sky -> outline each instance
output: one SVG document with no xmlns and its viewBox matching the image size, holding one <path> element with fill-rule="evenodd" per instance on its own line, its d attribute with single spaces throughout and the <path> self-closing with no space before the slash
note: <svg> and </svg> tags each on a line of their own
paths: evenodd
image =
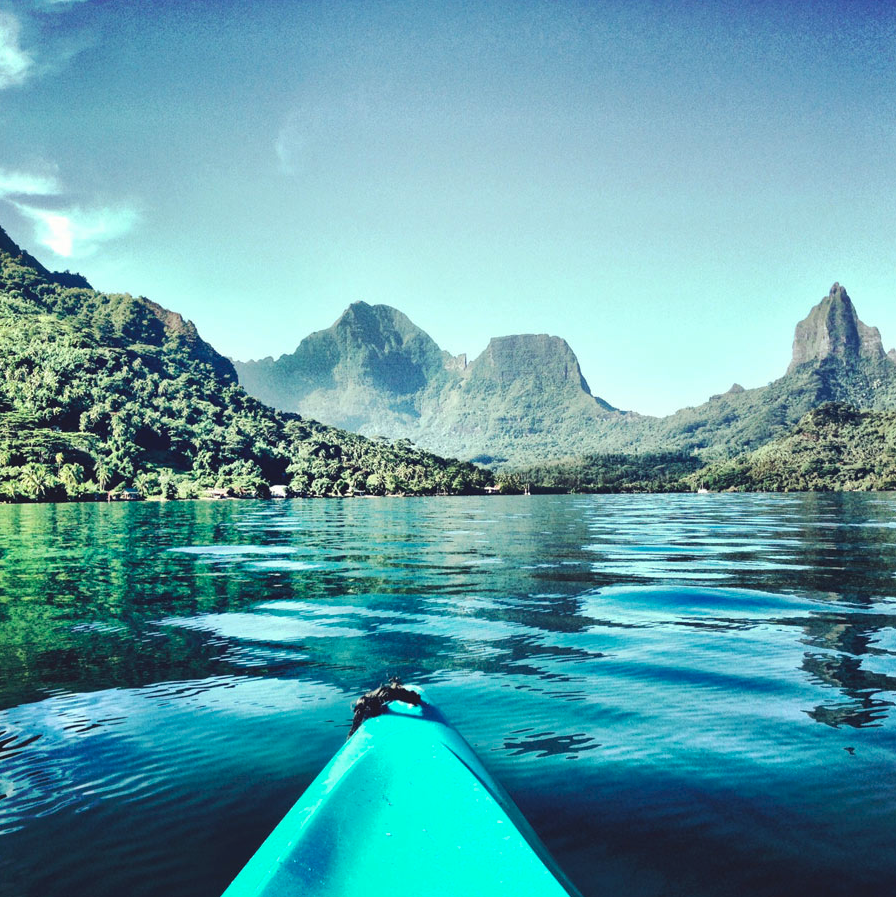
<svg viewBox="0 0 896 897">
<path fill-rule="evenodd" d="M 494 335 L 547 332 L 568 340 L 594 393 L 620 408 L 658 415 L 701 402 L 735 382 L 758 387 L 780 376 L 789 363 L 794 326 L 837 280 L 846 287 L 863 321 L 880 328 L 886 350 L 896 343 L 896 5 L 889 2 L 690 2 L 682 0 L 416 2 L 264 0 L 0 0 L 0 226 L 51 269 L 79 271 L 99 290 L 143 295 L 186 316 L 221 353 L 242 360 L 292 352 L 306 334 L 330 326 L 353 300 L 395 305 L 448 351 L 476 357 Z"/>
</svg>

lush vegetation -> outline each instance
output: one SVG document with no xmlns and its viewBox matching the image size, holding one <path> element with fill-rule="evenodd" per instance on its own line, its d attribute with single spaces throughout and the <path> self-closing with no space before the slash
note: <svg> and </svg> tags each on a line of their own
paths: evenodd
<svg viewBox="0 0 896 897">
<path fill-rule="evenodd" d="M 503 492 L 518 492 L 529 486 L 532 491 L 595 492 L 646 492 L 693 491 L 701 487 L 713 491 L 831 491 L 896 489 L 896 411 L 861 411 L 845 403 L 829 402 L 805 414 L 793 431 L 750 452 L 704 464 L 696 454 L 598 454 L 550 464 L 535 465 L 497 474 L 497 484 Z"/>
<path fill-rule="evenodd" d="M 593 493 L 608 492 L 650 492 L 691 491 L 691 487 L 684 478 L 698 469 L 702 464 L 695 455 L 654 453 L 655 454 L 594 454 L 550 464 L 536 465 L 497 475 L 497 483 L 502 492 L 520 492 L 527 486 L 536 491 L 555 491 Z"/>
<path fill-rule="evenodd" d="M 842 403 L 828 403 L 806 414 L 793 432 L 754 451 L 729 460 L 713 462 L 685 479 L 691 487 L 703 487 L 712 490 L 773 491 L 896 490 L 896 412 L 861 411 Z"/>
<path fill-rule="evenodd" d="M 145 496 L 194 497 L 213 487 L 239 494 L 266 494 L 271 485 L 286 485 L 297 495 L 402 494 L 456 493 L 479 490 L 491 481 L 491 475 L 476 467 L 415 450 L 408 441 L 371 440 L 268 408 L 239 388 L 232 365 L 200 339 L 192 324 L 151 302 L 125 294 L 101 294 L 76 275 L 51 273 L 18 249 L 0 229 L 0 493 L 6 500 L 77 499 L 108 490 L 131 488 Z"/>
</svg>

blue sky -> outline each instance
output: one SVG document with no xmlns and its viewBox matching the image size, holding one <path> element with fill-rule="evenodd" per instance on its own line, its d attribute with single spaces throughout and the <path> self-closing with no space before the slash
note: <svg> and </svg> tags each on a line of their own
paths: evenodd
<svg viewBox="0 0 896 897">
<path fill-rule="evenodd" d="M 221 352 L 240 359 L 291 352 L 307 333 L 328 326 L 355 299 L 396 305 L 451 353 L 479 354 L 491 336 L 541 331 L 566 337 L 594 392 L 619 407 L 664 414 L 740 383 L 757 387 L 782 374 L 788 363 L 794 326 L 837 280 L 846 286 L 864 322 L 880 327 L 886 348 L 896 345 L 896 9 L 887 2 L 444 2 L 368 2 L 93 0 L 0 0 L 0 225 L 50 267 L 82 271 L 97 288 L 143 295 L 186 315 Z"/>
</svg>

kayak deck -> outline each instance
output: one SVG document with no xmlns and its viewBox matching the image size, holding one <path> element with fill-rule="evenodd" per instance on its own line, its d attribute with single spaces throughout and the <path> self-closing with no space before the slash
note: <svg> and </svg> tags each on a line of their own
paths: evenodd
<svg viewBox="0 0 896 897">
<path fill-rule="evenodd" d="M 303 794 L 225 892 L 224 897 L 283 897 L 287 895 L 365 895 L 530 895 L 534 897 L 565 897 L 576 892 L 545 864 L 551 860 L 509 797 L 497 786 L 469 746 L 432 705 L 391 702 L 382 715 L 366 720 Z"/>
</svg>

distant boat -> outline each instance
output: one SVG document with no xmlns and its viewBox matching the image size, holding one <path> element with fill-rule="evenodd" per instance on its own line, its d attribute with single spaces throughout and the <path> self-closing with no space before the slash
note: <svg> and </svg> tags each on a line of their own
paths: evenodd
<svg viewBox="0 0 896 897">
<path fill-rule="evenodd" d="M 696 490 L 698 495 L 699 494 L 709 494 L 710 490 L 702 486 Z"/>
</svg>

